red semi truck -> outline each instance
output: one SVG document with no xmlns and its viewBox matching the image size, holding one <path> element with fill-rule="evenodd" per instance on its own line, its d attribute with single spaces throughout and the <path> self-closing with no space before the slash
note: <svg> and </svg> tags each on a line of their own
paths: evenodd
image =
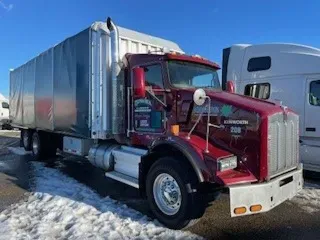
<svg viewBox="0 0 320 240">
<path fill-rule="evenodd" d="M 188 56 L 173 42 L 118 27 L 108 18 L 107 23 L 97 22 L 85 30 L 59 44 L 11 72 L 10 77 L 10 116 L 14 125 L 21 129 L 21 138 L 24 148 L 31 151 L 36 159 L 44 160 L 55 155 L 58 149 L 70 154 L 86 157 L 92 164 L 105 170 L 105 176 L 137 188 L 147 198 L 152 212 L 162 223 L 171 228 L 180 229 L 193 223 L 203 215 L 211 195 L 225 188 L 229 189 L 231 216 L 241 216 L 268 211 L 296 194 L 303 186 L 302 168 L 299 162 L 299 117 L 293 112 L 284 106 L 227 92 L 221 90 L 217 72 L 219 65 L 198 56 Z"/>
</svg>

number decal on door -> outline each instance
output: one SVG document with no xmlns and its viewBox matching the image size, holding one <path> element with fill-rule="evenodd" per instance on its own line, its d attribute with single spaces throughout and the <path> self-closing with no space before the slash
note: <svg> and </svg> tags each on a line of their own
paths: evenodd
<svg viewBox="0 0 320 240">
<path fill-rule="evenodd" d="M 241 134 L 241 127 L 237 127 L 233 126 L 230 128 L 230 132 L 234 134 Z"/>
</svg>

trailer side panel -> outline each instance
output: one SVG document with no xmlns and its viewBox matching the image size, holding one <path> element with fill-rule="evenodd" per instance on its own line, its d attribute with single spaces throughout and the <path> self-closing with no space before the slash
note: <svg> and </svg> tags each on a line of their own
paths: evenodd
<svg viewBox="0 0 320 240">
<path fill-rule="evenodd" d="M 10 117 L 16 126 L 61 132 L 70 135 L 86 137 L 90 137 L 90 132 L 88 124 L 89 116 L 89 70 L 90 66 L 89 43 L 89 38 L 90 30 L 89 28 L 51 48 L 17 69 L 11 72 L 10 77 L 10 101 L 12 101 L 10 108 Z"/>
</svg>

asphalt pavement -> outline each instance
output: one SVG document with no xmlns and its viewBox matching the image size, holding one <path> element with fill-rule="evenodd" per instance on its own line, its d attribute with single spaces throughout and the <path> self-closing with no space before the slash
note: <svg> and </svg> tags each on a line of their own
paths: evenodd
<svg viewBox="0 0 320 240">
<path fill-rule="evenodd" d="M 13 155 L 8 149 L 8 147 L 15 147 L 19 146 L 19 140 L 20 132 L 16 131 L 0 131 L 0 212 L 4 210 L 13 203 L 15 203 L 23 199 L 28 191 L 29 187 L 29 175 L 28 162 L 23 158 L 19 156 Z"/>
<path fill-rule="evenodd" d="M 320 239 L 320 211 L 310 213 L 301 208 L 297 203 L 290 201 L 284 203 L 269 212 L 251 216 L 232 218 L 229 215 L 229 204 L 228 195 L 222 194 L 218 199 L 211 203 L 204 216 L 198 223 L 187 230 L 204 237 L 208 239 L 313 239 Z M 58 169 L 63 173 L 86 185 L 97 192 L 101 197 L 110 196 L 147 215 L 152 216 L 147 204 L 146 200 L 141 199 L 137 190 L 123 184 L 110 179 L 105 178 L 103 171 L 92 166 L 86 161 L 80 158 L 72 157 L 63 158 L 59 156 L 51 161 L 45 166 Z M 0 150 L 0 212 L 6 208 L 12 203 L 21 201 L 29 190 L 32 171 L 29 167 L 29 161 L 32 160 L 31 156 L 19 156 L 9 152 L 6 146 L 18 146 L 18 133 L 0 133 L 0 145 L 2 146 Z M 320 179 L 307 179 L 308 182 L 320 184 Z"/>
</svg>

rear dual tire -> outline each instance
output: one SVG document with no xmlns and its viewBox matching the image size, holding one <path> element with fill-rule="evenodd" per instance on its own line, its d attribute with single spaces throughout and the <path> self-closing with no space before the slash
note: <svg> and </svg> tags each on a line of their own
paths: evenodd
<svg viewBox="0 0 320 240">
<path fill-rule="evenodd" d="M 24 129 L 22 130 L 21 131 L 21 135 L 22 145 L 26 151 L 31 151 L 32 149 L 31 145 L 32 135 L 31 131 Z"/>
<path fill-rule="evenodd" d="M 31 145 L 31 149 L 33 156 L 34 157 L 36 161 L 43 161 L 55 156 L 56 154 L 56 147 L 54 143 L 55 142 L 50 141 L 50 136 L 48 133 L 38 132 L 34 132 L 32 135 Z"/>
<path fill-rule="evenodd" d="M 198 182 L 198 181 L 192 169 L 182 162 L 170 157 L 163 157 L 154 163 L 148 173 L 146 184 L 146 191 L 148 202 L 153 213 L 158 220 L 166 226 L 172 229 L 181 229 L 195 224 L 201 218 L 205 211 L 206 203 L 203 199 L 200 194 L 191 190 Z"/>
</svg>

